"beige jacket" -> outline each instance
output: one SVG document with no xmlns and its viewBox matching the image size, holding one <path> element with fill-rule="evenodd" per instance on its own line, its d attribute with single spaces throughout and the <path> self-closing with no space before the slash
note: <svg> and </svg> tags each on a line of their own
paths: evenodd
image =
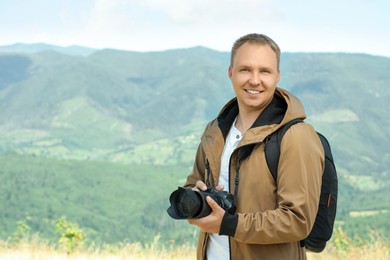
<svg viewBox="0 0 390 260">
<path fill-rule="evenodd" d="M 237 203 L 237 212 L 233 215 L 226 213 L 221 225 L 220 234 L 229 235 L 231 259 L 284 259 L 306 259 L 305 249 L 300 246 L 300 241 L 307 237 L 314 223 L 318 207 L 321 185 L 321 180 L 324 167 L 324 152 L 320 141 L 314 129 L 309 124 L 301 123 L 293 125 L 286 133 L 282 140 L 277 182 L 275 182 L 266 164 L 264 150 L 264 145 L 266 137 L 290 120 L 297 118 L 306 118 L 301 101 L 285 90 L 277 88 L 274 99 L 261 114 L 252 127 L 246 132 L 238 146 L 232 155 L 229 174 L 230 192 L 234 194 L 237 159 L 239 151 L 251 146 L 253 149 L 247 158 L 240 161 Z M 201 139 L 192 173 L 188 176 L 185 186 L 190 187 L 194 186 L 197 180 L 206 181 L 205 161 L 208 160 L 211 172 L 210 182 L 213 187 L 218 183 L 220 169 L 220 162 L 226 136 L 238 112 L 237 102 L 234 98 L 221 111 L 218 117 L 208 124 Z M 208 234 L 201 232 L 198 243 L 197 259 L 205 259 L 208 239 Z"/>
</svg>

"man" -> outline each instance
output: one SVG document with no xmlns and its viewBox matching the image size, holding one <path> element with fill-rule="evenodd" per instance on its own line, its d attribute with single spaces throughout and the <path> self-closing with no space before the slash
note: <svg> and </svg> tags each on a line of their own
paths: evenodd
<svg viewBox="0 0 390 260">
<path fill-rule="evenodd" d="M 280 50 L 277 44 L 267 36 L 259 34 L 250 34 L 240 38 L 234 43 L 231 53 L 231 61 L 228 72 L 236 97 L 225 105 L 216 119 L 208 124 L 202 137 L 197 153 L 192 173 L 188 176 L 185 186 L 198 190 L 206 190 L 206 183 L 220 190 L 224 189 L 234 195 L 237 208 L 236 213 L 230 215 L 208 196 L 207 202 L 212 209 L 211 215 L 198 219 L 190 219 L 189 223 L 198 226 L 201 231 L 198 244 L 197 259 L 306 259 L 306 253 L 300 242 L 309 234 L 314 223 L 318 207 L 322 176 L 324 165 L 324 152 L 319 139 L 312 126 L 302 122 L 291 126 L 282 139 L 277 181 L 274 180 L 266 164 L 264 148 L 268 136 L 286 123 L 296 118 L 306 118 L 304 108 L 298 99 L 286 91 L 277 87 L 280 77 L 279 65 Z"/>
</svg>

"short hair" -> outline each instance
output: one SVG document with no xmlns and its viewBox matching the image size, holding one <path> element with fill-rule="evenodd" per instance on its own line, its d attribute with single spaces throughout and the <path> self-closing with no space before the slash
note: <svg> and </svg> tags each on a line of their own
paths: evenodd
<svg viewBox="0 0 390 260">
<path fill-rule="evenodd" d="M 252 33 L 241 37 L 235 41 L 232 47 L 231 53 L 230 66 L 234 65 L 233 64 L 234 58 L 238 49 L 244 44 L 247 43 L 253 44 L 266 45 L 270 47 L 274 52 L 276 56 L 277 60 L 277 67 L 279 70 L 280 58 L 281 52 L 279 47 L 274 40 L 267 36 L 262 34 Z"/>
</svg>

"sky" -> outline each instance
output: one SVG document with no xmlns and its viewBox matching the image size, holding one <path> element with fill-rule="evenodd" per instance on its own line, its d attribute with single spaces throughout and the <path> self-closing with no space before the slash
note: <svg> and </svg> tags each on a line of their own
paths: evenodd
<svg viewBox="0 0 390 260">
<path fill-rule="evenodd" d="M 79 45 L 94 48 L 109 48 L 136 51 L 155 51 L 202 46 L 221 51 L 230 51 L 233 42 L 239 37 L 249 33 L 260 33 L 268 35 L 277 42 L 283 52 L 333 52 L 364 53 L 390 57 L 390 0 L 384 0 L 270 0 L 65 0 L 0 0 L 0 46 L 18 43 L 44 43 L 64 46 Z"/>
</svg>

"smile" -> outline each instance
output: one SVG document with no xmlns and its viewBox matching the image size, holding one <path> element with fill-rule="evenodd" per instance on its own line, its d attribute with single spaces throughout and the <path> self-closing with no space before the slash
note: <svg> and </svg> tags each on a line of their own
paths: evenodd
<svg viewBox="0 0 390 260">
<path fill-rule="evenodd" d="M 258 90 L 252 90 L 246 89 L 245 91 L 249 93 L 250 94 L 259 94 L 262 93 Z"/>
</svg>

